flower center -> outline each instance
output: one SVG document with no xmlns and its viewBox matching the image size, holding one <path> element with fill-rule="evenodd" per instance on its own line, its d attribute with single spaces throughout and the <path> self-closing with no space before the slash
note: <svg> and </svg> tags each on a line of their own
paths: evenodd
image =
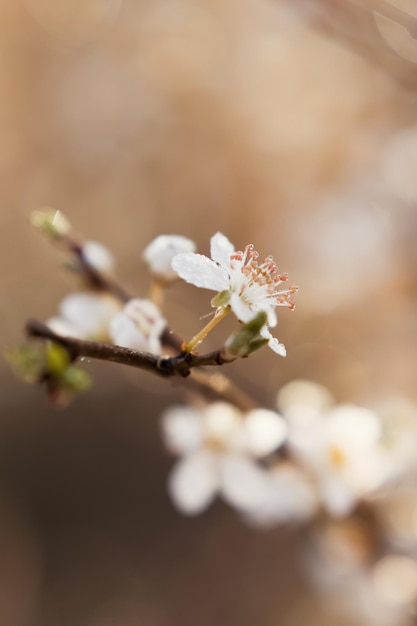
<svg viewBox="0 0 417 626">
<path fill-rule="evenodd" d="M 295 308 L 295 304 L 291 297 L 299 289 L 295 287 L 291 287 L 285 290 L 279 290 L 277 287 L 288 280 L 288 274 L 278 274 L 277 266 L 272 256 L 267 256 L 262 263 L 258 263 L 259 253 L 254 248 L 253 244 L 248 244 L 244 251 L 237 251 L 230 255 L 230 267 L 233 272 L 239 273 L 243 279 L 240 285 L 239 296 L 246 301 L 252 300 L 254 296 L 270 299 L 272 305 L 289 307 L 291 310 Z M 249 296 L 248 291 L 251 292 Z"/>
<path fill-rule="evenodd" d="M 328 451 L 329 459 L 331 464 L 335 469 L 340 470 L 345 466 L 347 461 L 345 456 L 341 449 L 335 445 L 331 445 Z"/>
</svg>

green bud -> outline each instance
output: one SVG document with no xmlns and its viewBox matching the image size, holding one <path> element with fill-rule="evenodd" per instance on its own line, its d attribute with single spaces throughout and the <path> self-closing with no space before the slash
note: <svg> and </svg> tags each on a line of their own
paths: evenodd
<svg viewBox="0 0 417 626">
<path fill-rule="evenodd" d="M 66 369 L 61 378 L 60 383 L 63 388 L 69 391 L 77 392 L 82 391 L 87 389 L 91 386 L 92 382 L 92 378 L 88 372 L 80 368 L 73 366 L 71 366 Z"/>
<path fill-rule="evenodd" d="M 255 339 L 250 342 L 249 348 L 248 355 L 258 350 L 268 344 L 268 340 L 262 337 L 258 337 L 260 338 Z"/>
<path fill-rule="evenodd" d="M 61 212 L 50 208 L 45 208 L 45 209 L 32 212 L 30 219 L 32 225 L 42 231 L 44 234 L 53 238 L 59 238 L 64 237 L 70 233 L 72 229 L 70 223 Z"/>
<path fill-rule="evenodd" d="M 48 342 L 46 349 L 46 370 L 52 375 L 56 378 L 63 376 L 69 365 L 70 361 L 69 355 L 67 350 L 62 346 L 56 343 Z"/>
<path fill-rule="evenodd" d="M 233 357 L 242 357 L 247 356 L 265 345 L 269 342 L 259 334 L 267 321 L 267 316 L 265 312 L 259 312 L 254 318 L 240 328 L 240 330 L 232 335 L 226 340 L 225 347 L 228 353 Z"/>
<path fill-rule="evenodd" d="M 267 322 L 267 315 L 264 311 L 260 311 L 248 322 L 246 323 L 244 327 L 254 334 L 258 335 Z"/>
</svg>

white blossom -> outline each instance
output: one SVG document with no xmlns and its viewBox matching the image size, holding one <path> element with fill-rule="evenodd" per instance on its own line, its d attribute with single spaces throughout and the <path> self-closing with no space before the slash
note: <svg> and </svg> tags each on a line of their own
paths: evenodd
<svg viewBox="0 0 417 626">
<path fill-rule="evenodd" d="M 167 410 L 162 418 L 162 431 L 167 448 L 182 457 L 175 465 L 169 477 L 168 488 L 173 501 L 179 510 L 187 514 L 196 514 L 206 509 L 218 493 L 230 504 L 243 513 L 255 510 L 271 497 L 271 484 L 268 470 L 258 465 L 257 459 L 271 453 L 282 445 L 286 438 L 286 426 L 284 421 L 276 412 L 264 410 L 254 410 L 244 414 L 226 403 L 217 402 L 201 410 L 190 409 L 189 407 L 175 407 Z"/>
<path fill-rule="evenodd" d="M 154 275 L 166 282 L 171 282 L 179 277 L 172 267 L 172 261 L 174 257 L 180 253 L 193 253 L 196 247 L 193 241 L 185 237 L 177 235 L 160 235 L 151 242 L 145 249 L 143 253 L 143 258 Z"/>
<path fill-rule="evenodd" d="M 377 412 L 354 405 L 332 405 L 332 397 L 326 389 L 315 383 L 304 381 L 293 381 L 279 390 L 277 406 L 286 419 L 289 427 L 288 442 L 289 450 L 315 481 L 324 507 L 334 516 L 347 516 L 361 499 L 375 498 L 398 480 L 410 475 L 416 468 L 415 445 L 417 430 L 415 423 L 416 411 L 414 406 L 395 399 L 384 401 L 381 411 Z"/>
<path fill-rule="evenodd" d="M 83 242 L 82 251 L 83 256 L 87 263 L 97 271 L 104 274 L 113 274 L 115 264 L 113 255 L 105 246 L 98 242 L 92 241 Z"/>
<path fill-rule="evenodd" d="M 107 294 L 97 293 L 85 293 L 81 292 L 68 295 L 61 301 L 59 309 L 59 316 L 51 318 L 47 323 L 50 328 L 59 335 L 77 337 L 81 339 L 88 339 L 105 340 L 109 338 L 109 327 L 111 319 L 120 311 L 120 305 L 117 300 Z"/>
<path fill-rule="evenodd" d="M 304 471 L 291 462 L 279 462 L 269 471 L 269 490 L 268 495 L 257 507 L 245 512 L 245 520 L 257 527 L 270 527 L 280 523 L 299 522 L 310 519 L 317 511 L 320 502 L 313 482 Z"/>
<path fill-rule="evenodd" d="M 212 300 L 212 305 L 216 307 L 229 307 L 240 321 L 246 323 L 250 321 L 258 312 L 263 311 L 267 314 L 267 324 L 261 331 L 262 336 L 268 339 L 268 345 L 277 353 L 285 357 L 285 347 L 273 338 L 268 328 L 276 326 L 277 322 L 275 307 L 280 306 L 285 306 L 293 309 L 295 305 L 291 297 L 297 290 L 294 286 L 284 290 L 277 289 L 279 285 L 287 280 L 287 274 L 278 274 L 276 264 L 271 256 L 266 257 L 260 264 L 257 260 L 259 256 L 252 245 L 248 245 L 243 252 L 235 250 L 231 242 L 222 233 L 216 233 L 211 240 L 211 259 L 203 255 L 190 252 L 179 254 L 173 258 L 172 266 L 181 278 L 193 285 L 219 292 Z"/>
<path fill-rule="evenodd" d="M 125 306 L 123 310 L 112 318 L 110 325 L 110 335 L 113 342 L 118 345 L 131 348 L 137 350 L 147 351 L 158 355 L 161 351 L 161 345 L 160 338 L 163 331 L 166 326 L 166 322 L 157 306 L 147 299 L 131 299 Z"/>
<path fill-rule="evenodd" d="M 309 467 L 319 483 L 319 487 L 324 504 L 332 515 L 346 515 L 353 509 L 359 499 L 372 493 L 383 484 L 386 476 L 383 450 L 381 444 L 382 429 L 380 420 L 374 412 L 361 407 L 350 405 L 341 405 L 315 419 L 308 432 L 304 433 L 302 442 L 297 431 L 290 432 L 290 444 L 297 457 Z M 310 434 L 310 441 L 306 440 Z"/>
</svg>

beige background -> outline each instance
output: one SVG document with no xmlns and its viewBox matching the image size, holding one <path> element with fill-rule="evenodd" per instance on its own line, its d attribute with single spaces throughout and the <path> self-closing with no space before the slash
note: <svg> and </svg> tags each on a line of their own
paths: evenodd
<svg viewBox="0 0 417 626">
<path fill-rule="evenodd" d="M 78 231 L 109 246 L 117 255 L 120 278 L 139 295 L 144 295 L 149 282 L 140 258 L 142 249 L 156 234 L 176 232 L 193 238 L 206 254 L 210 236 L 220 229 L 240 248 L 251 241 L 262 254 L 272 253 L 300 290 L 296 313 L 282 312 L 277 333 L 289 351 L 285 361 L 266 350 L 229 368 L 230 375 L 266 405 L 272 405 L 279 385 L 298 376 L 324 383 L 341 400 L 375 403 L 397 394 L 416 401 L 416 267 L 417 135 L 415 66 L 387 44 L 361 3 L 248 0 L 153 1 L 115 0 L 76 1 L 4 0 L 0 1 L 0 303 L 2 351 L 20 342 L 27 317 L 47 318 L 55 312 L 60 298 L 72 288 L 71 278 L 60 269 L 60 256 L 27 224 L 30 211 L 48 204 L 65 212 Z M 96 386 L 63 412 L 50 409 L 40 391 L 15 380 L 3 360 L 0 365 L 0 610 L 1 624 L 39 626 L 204 626 L 209 624 L 298 626 L 308 618 L 310 624 L 334 623 L 331 611 L 310 589 L 295 553 L 305 539 L 303 530 L 287 528 L 260 534 L 241 525 L 221 504 L 196 521 L 175 514 L 164 491 L 170 463 L 159 439 L 157 418 L 164 407 L 183 398 L 180 387 L 103 363 L 87 365 L 96 376 Z M 168 294 L 169 317 L 178 333 L 186 335 L 198 330 L 201 317 L 210 311 L 209 294 L 181 285 Z M 214 348 L 227 332 L 220 330 L 207 344 Z"/>
</svg>

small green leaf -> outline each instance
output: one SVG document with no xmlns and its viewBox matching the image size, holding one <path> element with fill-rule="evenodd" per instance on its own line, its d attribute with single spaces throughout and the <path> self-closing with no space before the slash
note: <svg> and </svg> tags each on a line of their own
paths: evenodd
<svg viewBox="0 0 417 626">
<path fill-rule="evenodd" d="M 48 342 L 46 346 L 46 368 L 49 373 L 58 378 L 62 376 L 65 372 L 68 367 L 70 362 L 70 358 L 67 350 L 62 346 L 56 343 Z"/>
<path fill-rule="evenodd" d="M 66 369 L 61 378 L 60 383 L 64 389 L 75 392 L 87 390 L 91 386 L 92 382 L 92 378 L 90 374 L 86 371 L 80 368 L 73 366 L 71 366 Z"/>
<path fill-rule="evenodd" d="M 43 346 L 28 344 L 23 344 L 23 345 L 7 352 L 5 356 L 16 376 L 28 383 L 37 383 L 43 371 L 44 367 L 44 351 Z"/>
</svg>

